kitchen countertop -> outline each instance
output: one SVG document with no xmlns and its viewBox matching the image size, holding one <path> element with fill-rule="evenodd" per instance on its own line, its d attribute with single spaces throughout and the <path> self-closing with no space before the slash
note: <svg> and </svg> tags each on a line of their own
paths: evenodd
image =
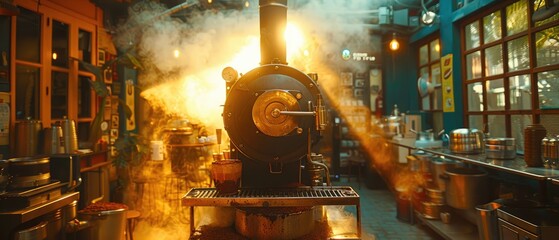
<svg viewBox="0 0 559 240">
<path fill-rule="evenodd" d="M 538 180 L 548 180 L 555 181 L 554 183 L 559 185 L 559 169 L 552 169 L 541 167 L 527 167 L 522 156 L 518 156 L 514 159 L 506 160 L 492 159 L 486 158 L 486 155 L 482 153 L 476 154 L 463 154 L 453 153 L 449 150 L 444 148 L 440 149 L 427 149 L 404 145 L 390 140 L 390 143 L 398 146 L 441 156 L 462 161 L 462 162 L 481 166 L 499 170 L 527 177 Z"/>
</svg>

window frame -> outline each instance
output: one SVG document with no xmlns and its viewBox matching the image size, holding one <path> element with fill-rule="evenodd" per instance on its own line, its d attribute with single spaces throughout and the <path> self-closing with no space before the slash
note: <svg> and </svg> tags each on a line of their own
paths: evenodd
<svg viewBox="0 0 559 240">
<path fill-rule="evenodd" d="M 489 121 L 489 116 L 504 116 L 505 122 L 505 130 L 506 136 L 490 136 L 493 137 L 516 137 L 523 135 L 521 130 L 519 134 L 517 128 L 513 133 L 513 117 L 520 117 L 529 116 L 531 120 L 530 124 L 541 123 L 540 118 L 543 116 L 559 114 L 559 108 L 551 109 L 541 109 L 539 105 L 540 101 L 538 94 L 538 74 L 540 73 L 559 70 L 559 62 L 551 65 L 537 67 L 536 63 L 537 59 L 536 57 L 535 34 L 545 29 L 549 29 L 559 26 L 559 20 L 554 20 L 536 27 L 536 22 L 532 22 L 532 15 L 534 11 L 534 2 L 527 0 L 519 0 L 517 1 L 507 1 L 482 10 L 461 22 L 459 25 L 461 37 L 461 45 L 460 54 L 462 62 L 462 86 L 464 109 L 464 122 L 466 126 L 472 127 L 470 121 L 470 117 L 475 116 L 481 116 L 483 120 L 483 132 L 490 133 L 491 125 Z M 511 109 L 510 80 L 520 76 L 529 76 L 530 80 L 530 96 L 531 104 L 529 109 Z M 518 70 L 510 70 L 509 65 L 508 42 L 527 37 L 529 65 L 527 68 Z M 520 1 L 526 1 L 526 12 L 528 20 L 528 25 L 526 29 L 509 35 L 507 35 L 507 7 Z M 503 79 L 505 105 L 502 110 L 488 110 L 488 101 L 486 83 L 498 79 Z M 490 15 L 495 12 L 499 12 L 501 19 L 500 27 L 501 29 L 501 38 L 484 44 L 484 36 L 483 21 L 484 17 Z M 498 45 L 501 45 L 502 54 L 503 74 L 486 75 L 486 61 L 485 50 Z M 470 111 L 469 106 L 468 84 L 481 83 L 483 87 L 483 107 L 481 111 Z M 478 51 L 481 53 L 481 74 L 479 78 L 467 79 L 467 56 Z M 479 46 L 466 49 L 466 27 L 477 21 L 479 28 Z M 521 140 L 517 142 L 517 146 L 522 149 Z"/>
</svg>

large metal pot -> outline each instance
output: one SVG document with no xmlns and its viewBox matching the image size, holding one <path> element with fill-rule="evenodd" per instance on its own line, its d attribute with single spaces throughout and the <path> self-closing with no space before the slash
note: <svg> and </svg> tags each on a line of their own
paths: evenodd
<svg viewBox="0 0 559 240">
<path fill-rule="evenodd" d="M 459 162 L 454 160 L 438 157 L 436 158 L 431 159 L 430 164 L 430 168 L 433 179 L 433 183 L 437 189 L 444 191 L 446 190 L 446 180 L 440 177 L 440 176 L 445 174 L 446 169 L 451 169 L 457 167 Z"/>
<path fill-rule="evenodd" d="M 449 148 L 453 153 L 472 154 L 481 153 L 483 150 L 483 145 L 485 134 L 481 131 L 476 129 L 460 128 L 461 129 L 456 129 L 450 132 L 449 137 L 449 141 L 450 143 Z"/>
<path fill-rule="evenodd" d="M 263 209 L 259 208 L 237 208 L 235 216 L 235 228 L 240 234 L 251 239 L 298 239 L 310 233 L 314 230 L 315 225 L 313 208 L 301 207 L 275 207 L 273 208 L 267 208 Z"/>
<path fill-rule="evenodd" d="M 459 209 L 471 209 L 480 204 L 488 202 L 490 199 L 488 183 L 488 174 L 484 171 L 475 168 L 457 167 L 455 168 L 445 170 L 445 174 L 441 177 L 447 180 L 445 195 L 446 203 L 450 206 Z"/>
<path fill-rule="evenodd" d="M 49 157 L 24 157 L 20 158 L 14 158 L 6 160 L 3 164 L 7 163 L 8 167 L 8 174 L 10 179 L 7 188 L 10 189 L 18 189 L 34 187 L 44 185 L 50 182 L 50 162 Z"/>
</svg>

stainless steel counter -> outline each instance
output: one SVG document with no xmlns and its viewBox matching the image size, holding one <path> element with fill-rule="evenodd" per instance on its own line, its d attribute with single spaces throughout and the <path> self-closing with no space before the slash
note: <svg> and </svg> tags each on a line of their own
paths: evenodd
<svg viewBox="0 0 559 240">
<path fill-rule="evenodd" d="M 459 160 L 463 162 L 489 168 L 495 169 L 530 178 L 537 180 L 550 180 L 555 181 L 552 179 L 557 178 L 557 184 L 559 184 L 559 170 L 555 169 L 550 169 L 542 167 L 527 167 L 522 156 L 518 156 L 514 159 L 506 160 L 490 159 L 486 158 L 486 155 L 482 153 L 478 154 L 459 154 L 450 152 L 448 149 L 426 149 L 413 147 L 390 141 L 392 144 L 412 150 L 421 151 L 438 155 L 453 159 Z"/>
<path fill-rule="evenodd" d="M 44 215 L 61 208 L 79 199 L 79 192 L 74 192 L 72 193 L 68 193 L 44 203 L 22 209 L 12 211 L 4 212 L 0 212 L 0 222 L 3 224 L 0 224 L 0 239 L 8 239 L 11 233 L 15 227 Z"/>
</svg>

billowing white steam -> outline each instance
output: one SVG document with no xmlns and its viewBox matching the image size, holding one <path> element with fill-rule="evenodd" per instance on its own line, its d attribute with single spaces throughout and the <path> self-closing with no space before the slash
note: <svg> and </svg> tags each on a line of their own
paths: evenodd
<svg viewBox="0 0 559 240">
<path fill-rule="evenodd" d="M 258 1 L 251 1 L 250 8 L 242 10 L 196 11 L 188 8 L 189 15 L 186 20 L 164 14 L 168 9 L 154 1 L 145 1 L 135 4 L 129 11 L 129 18 L 116 29 L 115 42 L 120 51 L 127 51 L 131 49 L 138 55 L 144 68 L 139 73 L 138 83 L 143 90 L 140 95 L 154 108 L 162 110 L 166 116 L 160 117 L 178 116 L 200 122 L 211 128 L 222 128 L 221 106 L 225 101 L 225 83 L 221 77 L 221 72 L 224 67 L 231 66 L 243 74 L 258 66 L 260 61 Z M 288 64 L 307 73 L 318 73 L 320 82 L 330 99 L 336 99 L 337 93 L 336 89 L 342 67 L 356 71 L 367 71 L 369 64 L 361 62 L 344 61 L 341 56 L 342 49 L 347 48 L 355 52 L 380 52 L 371 37 L 362 17 L 356 17 L 355 12 L 370 8 L 371 1 L 315 0 L 306 1 L 289 1 L 288 22 L 295 24 L 304 35 L 304 42 L 300 49 L 288 54 Z"/>
<path fill-rule="evenodd" d="M 251 3 L 249 8 L 241 11 L 226 10 L 197 12 L 190 11 L 186 22 L 170 15 L 163 14 L 167 9 L 156 3 L 147 1 L 136 5 L 129 10 L 130 18 L 118 29 L 116 39 L 117 47 L 122 50 L 134 48 L 140 56 L 146 70 L 140 72 L 139 85 L 152 88 L 142 92 L 142 96 L 155 106 L 163 109 L 170 115 L 191 118 L 216 128 L 220 128 L 222 124 L 220 119 L 221 107 L 225 99 L 225 86 L 220 74 L 222 69 L 227 66 L 232 66 L 242 73 L 258 66 L 260 57 L 258 44 L 259 34 L 258 5 L 257 1 Z M 290 65 L 308 73 L 314 72 L 319 74 L 320 82 L 327 90 L 338 81 L 339 65 L 345 65 L 355 71 L 366 70 L 367 64 L 359 63 L 352 64 L 341 59 L 341 52 L 345 47 L 355 51 L 376 51 L 368 30 L 362 23 L 364 19 L 351 14 L 366 9 L 370 1 L 312 1 L 295 1 L 289 2 L 288 22 L 296 24 L 304 35 L 305 41 L 299 53 L 295 52 L 287 59 Z M 306 50 L 308 55 L 301 54 Z"/>
</svg>

